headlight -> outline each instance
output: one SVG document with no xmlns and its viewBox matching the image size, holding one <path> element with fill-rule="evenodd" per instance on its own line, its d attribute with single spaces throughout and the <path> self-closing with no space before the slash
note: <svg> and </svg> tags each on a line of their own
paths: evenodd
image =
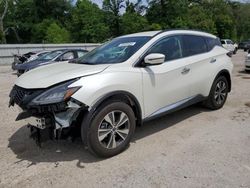
<svg viewBox="0 0 250 188">
<path fill-rule="evenodd" d="M 38 96 L 32 100 L 30 105 L 39 105 L 56 103 L 60 102 L 65 101 L 71 97 L 80 87 L 76 87 L 68 88 L 69 85 L 73 83 L 73 81 L 72 81 L 65 83 L 52 88 L 46 91 Z"/>
</svg>

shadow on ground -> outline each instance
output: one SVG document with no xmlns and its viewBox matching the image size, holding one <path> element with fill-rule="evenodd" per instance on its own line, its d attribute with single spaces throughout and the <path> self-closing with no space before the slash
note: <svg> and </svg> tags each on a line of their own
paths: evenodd
<svg viewBox="0 0 250 188">
<path fill-rule="evenodd" d="M 78 161 L 76 165 L 80 168 L 84 168 L 84 163 L 90 163 L 97 162 L 104 159 L 98 158 L 92 155 L 84 148 L 82 143 L 80 139 L 76 139 L 76 142 L 66 141 L 49 141 L 43 144 L 42 148 L 39 148 L 32 139 L 29 138 L 29 129 L 25 126 L 23 126 L 14 133 L 9 139 L 9 143 L 8 147 L 15 153 L 17 158 L 20 159 L 16 163 L 26 160 L 31 162 L 30 166 L 42 162 L 46 162 L 57 163 L 63 161 L 71 161 L 75 160 Z M 206 109 L 196 105 L 179 111 L 145 123 L 143 126 L 137 128 L 132 142 L 135 142 L 140 139 L 148 136 L 172 126 L 191 117 L 201 113 L 207 111 Z"/>
</svg>

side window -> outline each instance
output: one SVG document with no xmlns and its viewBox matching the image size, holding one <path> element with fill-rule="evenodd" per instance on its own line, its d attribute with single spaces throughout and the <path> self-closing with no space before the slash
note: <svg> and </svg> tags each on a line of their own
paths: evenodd
<svg viewBox="0 0 250 188">
<path fill-rule="evenodd" d="M 206 38 L 206 42 L 208 47 L 208 51 L 212 50 L 215 46 L 223 46 L 220 44 L 225 44 L 225 41 L 223 40 L 220 42 L 219 38 L 214 38 L 206 37 L 205 40 Z"/>
<path fill-rule="evenodd" d="M 154 53 L 160 53 L 165 55 L 165 61 L 168 61 L 180 58 L 182 57 L 181 38 L 180 36 L 171 36 L 173 37 L 168 37 L 161 40 L 154 45 L 147 53 L 147 54 Z"/>
<path fill-rule="evenodd" d="M 83 51 L 77 51 L 77 55 L 79 59 L 81 57 L 85 54 L 87 53 Z"/>
<path fill-rule="evenodd" d="M 69 60 L 74 59 L 74 53 L 72 52 L 66 52 L 64 55 L 63 53 L 62 60 Z"/>
<path fill-rule="evenodd" d="M 186 57 L 190 56 L 207 52 L 207 46 L 204 38 L 200 36 L 190 35 L 185 35 L 183 36 L 184 46 L 183 53 L 184 57 Z"/>
</svg>

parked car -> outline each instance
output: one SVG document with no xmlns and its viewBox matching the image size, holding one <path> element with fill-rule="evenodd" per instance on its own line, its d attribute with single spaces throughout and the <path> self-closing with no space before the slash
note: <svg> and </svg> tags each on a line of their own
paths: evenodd
<svg viewBox="0 0 250 188">
<path fill-rule="evenodd" d="M 237 45 L 235 45 L 235 44 L 232 40 L 226 39 L 221 39 L 221 43 L 223 47 L 234 54 L 236 54 L 237 50 Z"/>
<path fill-rule="evenodd" d="M 246 57 L 245 66 L 245 70 L 246 72 L 250 72 L 250 51 L 249 49 L 247 56 Z"/>
<path fill-rule="evenodd" d="M 14 71 L 17 64 L 21 64 L 25 62 L 29 62 L 29 61 L 37 59 L 37 58 L 42 56 L 43 55 L 47 54 L 50 51 L 46 51 L 44 50 L 42 51 L 37 51 L 29 52 L 25 54 L 21 55 L 16 54 L 12 55 L 14 56 L 14 62 L 12 64 L 12 68 Z"/>
<path fill-rule="evenodd" d="M 18 76 L 30 70 L 41 66 L 59 62 L 73 60 L 71 59 L 76 59 L 81 57 L 88 52 L 87 50 L 77 49 L 62 49 L 58 50 L 55 50 L 43 55 L 36 59 L 28 62 L 25 62 L 21 64 L 16 64 L 14 67 L 15 70 L 17 70 Z"/>
<path fill-rule="evenodd" d="M 238 49 L 244 49 L 242 50 L 246 51 L 250 49 L 250 40 L 247 41 L 241 42 L 240 42 L 238 46 Z"/>
<path fill-rule="evenodd" d="M 233 66 L 227 50 L 222 47 L 220 41 L 216 36 L 202 32 L 186 30 L 169 30 L 167 31 L 152 31 L 127 35 L 116 38 L 95 49 L 76 61 L 69 63 L 54 64 L 37 68 L 26 73 L 18 78 L 10 94 L 10 106 L 17 104 L 23 111 L 18 115 L 17 120 L 25 119 L 29 124 L 32 133 L 36 134 L 39 141 L 47 131 L 56 138 L 65 138 L 80 133 L 84 143 L 91 152 L 101 157 L 111 157 L 123 151 L 129 144 L 137 125 L 160 116 L 202 101 L 205 106 L 213 110 L 222 108 L 231 89 L 231 74 Z"/>
</svg>

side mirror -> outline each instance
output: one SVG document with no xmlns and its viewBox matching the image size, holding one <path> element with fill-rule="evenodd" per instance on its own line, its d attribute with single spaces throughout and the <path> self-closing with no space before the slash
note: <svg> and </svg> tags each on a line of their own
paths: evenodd
<svg viewBox="0 0 250 188">
<path fill-rule="evenodd" d="M 154 65 L 158 65 L 164 63 L 165 59 L 165 55 L 158 53 L 152 53 L 148 55 L 144 58 L 144 60 L 145 64 Z"/>
</svg>

